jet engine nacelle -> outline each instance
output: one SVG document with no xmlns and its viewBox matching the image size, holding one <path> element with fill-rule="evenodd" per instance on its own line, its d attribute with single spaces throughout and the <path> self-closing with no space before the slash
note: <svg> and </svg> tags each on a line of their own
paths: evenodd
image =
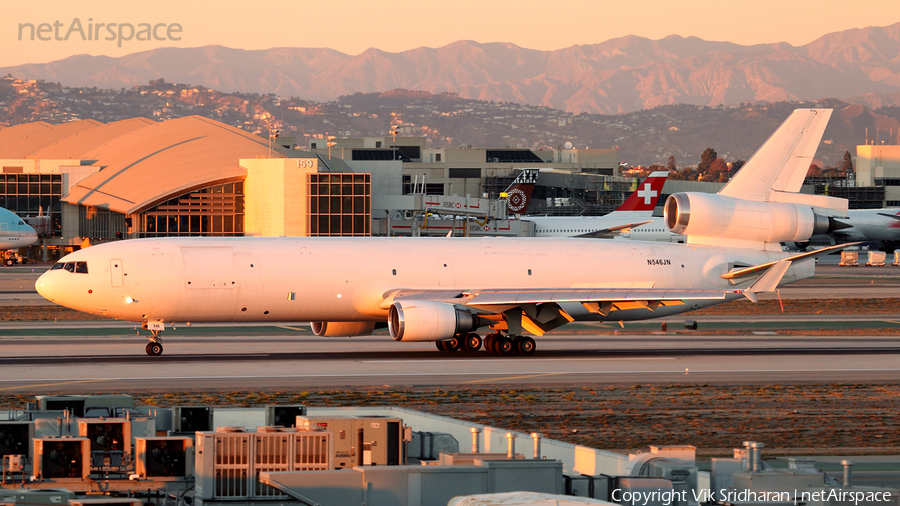
<svg viewBox="0 0 900 506">
<path fill-rule="evenodd" d="M 311 322 L 311 327 L 313 332 L 316 336 L 331 337 L 348 337 L 371 334 L 374 330 L 376 322 Z"/>
<path fill-rule="evenodd" d="M 392 338 L 398 341 L 433 341 L 450 339 L 457 334 L 469 332 L 478 328 L 482 323 L 482 319 L 469 311 L 463 310 L 452 304 L 438 302 L 414 300 L 397 301 L 392 304 L 389 311 L 388 327 Z"/>
<path fill-rule="evenodd" d="M 715 194 L 693 193 L 677 193 L 669 196 L 664 207 L 665 224 L 670 232 L 692 236 L 700 236 L 770 243 L 777 242 L 804 242 L 814 235 L 828 233 L 836 228 L 833 218 L 816 214 L 811 207 L 790 203 L 751 201 Z"/>
</svg>

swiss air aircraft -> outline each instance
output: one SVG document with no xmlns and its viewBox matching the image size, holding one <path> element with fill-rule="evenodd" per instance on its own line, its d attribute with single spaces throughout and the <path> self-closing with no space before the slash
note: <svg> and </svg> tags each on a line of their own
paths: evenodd
<svg viewBox="0 0 900 506">
<path fill-rule="evenodd" d="M 624 233 L 636 232 L 640 227 L 653 221 L 652 214 L 656 206 L 668 175 L 668 171 L 657 171 L 650 174 L 618 209 L 603 216 L 584 216 L 570 217 L 548 216 L 524 216 L 523 219 L 533 222 L 535 226 L 535 237 L 573 237 L 612 238 Z"/>
<path fill-rule="evenodd" d="M 141 323 L 152 332 L 145 350 L 152 356 L 163 353 L 159 332 L 175 322 L 243 322 L 310 321 L 315 335 L 337 337 L 370 334 L 377 325 L 386 323 L 391 337 L 398 342 L 431 341 L 442 351 L 486 349 L 495 354 L 531 355 L 537 346 L 534 338 L 572 321 L 627 321 L 663 317 L 746 297 L 754 302 L 757 294 L 814 275 L 814 257 L 839 247 L 792 255 L 782 252 L 780 241 L 799 241 L 832 228 L 834 218 L 847 215 L 847 200 L 798 193 L 832 111 L 828 109 L 796 109 L 719 194 L 683 193 L 670 196 L 664 205 L 667 229 L 688 236 L 687 244 L 589 240 L 574 238 L 250 238 L 175 238 L 127 240 L 98 245 L 69 254 L 36 281 L 36 290 L 50 301 L 85 312 Z"/>
<path fill-rule="evenodd" d="M 35 243 L 38 239 L 36 231 L 21 218 L 14 213 L 4 208 L 0 208 L 0 250 L 16 249 L 29 246 Z"/>
</svg>

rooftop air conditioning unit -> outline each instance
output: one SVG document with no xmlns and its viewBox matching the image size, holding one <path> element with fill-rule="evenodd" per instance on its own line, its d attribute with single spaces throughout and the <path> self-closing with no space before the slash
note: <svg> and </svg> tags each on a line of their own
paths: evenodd
<svg viewBox="0 0 900 506">
<path fill-rule="evenodd" d="M 103 470 L 124 471 L 131 459 L 131 444 L 132 440 L 131 421 L 126 419 L 109 418 L 103 419 L 78 419 L 79 435 L 90 440 L 91 468 L 95 470 Z"/>
<path fill-rule="evenodd" d="M 31 442 L 34 437 L 34 422 L 26 421 L 0 421 L 0 459 L 7 455 L 24 455 L 31 458 Z"/>
<path fill-rule="evenodd" d="M 193 444 L 193 439 L 177 437 L 158 437 L 142 438 L 135 438 L 135 473 L 141 479 L 152 479 L 164 481 L 171 479 L 183 479 L 193 474 L 193 463 L 194 459 Z"/>
<path fill-rule="evenodd" d="M 69 480 L 82 481 L 87 479 L 90 473 L 90 441 L 86 438 L 80 438 L 66 437 L 62 438 L 34 438 L 33 476 L 40 481 L 52 481 Z"/>
<path fill-rule="evenodd" d="M 307 410 L 305 405 L 268 405 L 266 408 L 266 426 L 296 427 L 296 417 L 306 415 Z"/>
<path fill-rule="evenodd" d="M 213 424 L 213 409 L 206 406 L 194 407 L 180 406 L 173 408 L 173 416 L 172 427 L 174 432 L 179 433 L 189 433 L 211 431 Z"/>
<path fill-rule="evenodd" d="M 332 433 L 315 430 L 305 430 L 297 431 L 280 427 L 261 427 L 255 432 L 244 432 L 240 429 L 220 427 L 216 432 L 197 433 L 195 497 L 202 501 L 215 500 L 245 500 L 283 497 L 282 493 L 273 488 L 260 484 L 258 477 L 261 471 L 307 471 L 332 469 L 331 457 L 333 453 Z"/>
</svg>

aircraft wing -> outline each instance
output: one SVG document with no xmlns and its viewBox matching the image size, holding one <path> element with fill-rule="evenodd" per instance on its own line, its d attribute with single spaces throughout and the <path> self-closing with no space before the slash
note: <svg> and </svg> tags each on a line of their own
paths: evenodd
<svg viewBox="0 0 900 506">
<path fill-rule="evenodd" d="M 387 308 L 395 301 L 403 300 L 412 301 L 416 300 L 451 303 L 474 309 L 476 313 L 491 315 L 504 314 L 510 332 L 519 333 L 523 330 L 539 336 L 548 331 L 573 321 L 563 305 L 580 304 L 589 312 L 606 316 L 614 313 L 609 319 L 615 320 L 614 311 L 640 309 L 654 310 L 663 306 L 683 305 L 691 301 L 726 300 L 731 294 L 742 294 L 743 290 L 681 290 L 659 289 L 620 289 L 572 288 L 568 289 L 493 289 L 449 291 L 399 290 L 386 294 L 382 307 Z"/>
<path fill-rule="evenodd" d="M 879 215 L 894 219 L 895 220 L 900 220 L 900 215 L 894 214 L 882 213 L 878 213 Z"/>
<path fill-rule="evenodd" d="M 611 238 L 620 234 L 629 232 L 634 228 L 644 225 L 653 221 L 653 220 L 641 221 L 643 222 L 629 223 L 607 228 L 582 234 L 573 237 L 586 238 Z"/>
</svg>

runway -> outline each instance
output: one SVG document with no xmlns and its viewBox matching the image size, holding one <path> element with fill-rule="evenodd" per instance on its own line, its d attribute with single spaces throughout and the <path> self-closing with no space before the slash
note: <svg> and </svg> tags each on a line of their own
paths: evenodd
<svg viewBox="0 0 900 506">
<path fill-rule="evenodd" d="M 115 329 L 111 335 L 97 336 L 98 327 L 71 328 L 69 334 L 50 337 L 21 335 L 0 337 L 1 391 L 33 394 L 64 391 L 70 393 L 137 391 L 346 388 L 373 386 L 454 386 L 640 383 L 698 383 L 707 384 L 828 382 L 892 382 L 900 379 L 900 336 L 817 336 L 764 334 L 732 335 L 639 334 L 617 335 L 553 335 L 538 340 L 539 351 L 531 357 L 496 357 L 485 352 L 448 354 L 437 351 L 432 343 L 396 343 L 386 335 L 335 339 L 312 336 L 305 328 L 262 327 L 254 328 L 214 327 L 179 336 L 175 330 L 164 342 L 167 351 L 160 358 L 144 355 L 144 338 L 127 329 Z"/>
<path fill-rule="evenodd" d="M 538 352 L 530 357 L 498 357 L 485 353 L 440 353 L 432 343 L 396 343 L 385 333 L 355 339 L 314 337 L 306 324 L 178 326 L 163 333 L 164 356 L 151 358 L 144 353 L 147 332 L 138 332 L 133 323 L 106 321 L 64 322 L 0 322 L 0 392 L 23 394 L 199 390 L 264 390 L 348 388 L 382 386 L 450 386 L 673 383 L 690 384 L 800 383 L 871 383 L 900 381 L 900 334 L 900 321 L 900 307 L 896 313 L 872 315 L 724 315 L 692 317 L 690 313 L 667 319 L 669 331 L 678 330 L 685 319 L 697 319 L 701 332 L 659 332 L 660 321 L 604 325 L 573 324 L 537 340 Z M 897 297 L 900 293 L 900 267 L 844 268 L 826 264 L 815 278 L 781 289 L 781 298 Z M 16 305 L 34 305 L 46 303 L 33 291 L 33 281 L 47 266 L 4 269 L 0 275 L 0 306 L 12 312 Z"/>
</svg>

